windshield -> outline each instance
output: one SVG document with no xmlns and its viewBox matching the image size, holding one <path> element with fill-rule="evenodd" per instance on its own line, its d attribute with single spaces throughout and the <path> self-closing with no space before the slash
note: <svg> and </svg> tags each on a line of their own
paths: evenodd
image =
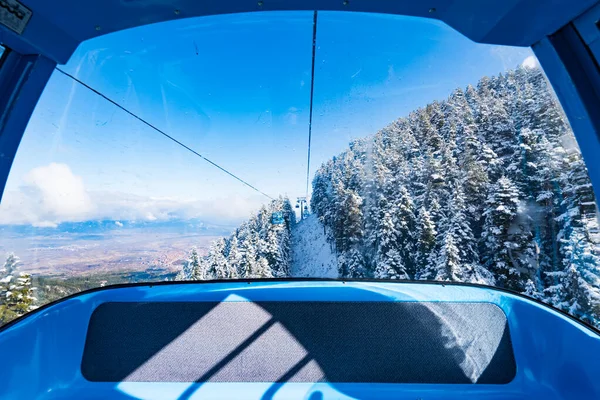
<svg viewBox="0 0 600 400">
<path fill-rule="evenodd" d="M 140 27 L 99 37 L 82 43 L 67 65 L 57 67 L 32 116 L 13 165 L 0 208 L 0 256 L 6 260 L 0 274 L 0 325 L 46 303 L 86 289 L 119 283 L 183 280 L 308 277 L 454 281 L 484 284 L 513 290 L 564 310 L 579 319 L 600 326 L 600 280 L 596 200 L 576 140 L 531 49 L 477 44 L 436 20 L 373 14 L 324 12 L 271 12 L 192 18 Z"/>
</svg>

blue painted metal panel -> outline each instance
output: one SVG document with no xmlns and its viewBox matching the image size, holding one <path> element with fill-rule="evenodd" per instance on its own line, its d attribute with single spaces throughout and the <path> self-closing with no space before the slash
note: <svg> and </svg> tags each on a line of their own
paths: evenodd
<svg viewBox="0 0 600 400">
<path fill-rule="evenodd" d="M 34 12 L 23 34 L 19 35 L 12 31 L 0 25 L 0 42 L 23 55 L 31 55 L 42 54 L 46 57 L 56 62 L 65 63 L 80 43 L 68 34 L 61 28 L 56 26 L 49 20 Z M 61 12 L 61 7 L 57 7 L 55 12 Z"/>
<path fill-rule="evenodd" d="M 39 398 L 44 399 L 66 398 L 177 399 L 184 393 L 192 393 L 190 399 L 231 398 L 261 398 L 274 383 L 146 383 L 142 382 L 102 383 L 86 381 L 81 374 L 80 368 L 89 318 L 96 307 L 105 302 L 224 301 L 347 301 L 400 302 L 413 301 L 486 302 L 498 305 L 507 315 L 517 364 L 517 377 L 507 385 L 468 385 L 390 384 L 286 383 L 278 386 L 274 398 L 327 398 L 462 399 L 467 398 L 510 399 L 524 398 L 565 399 L 600 398 L 600 335 L 563 314 L 522 297 L 498 290 L 464 285 L 368 282 L 306 281 L 236 282 L 226 283 L 198 283 L 138 286 L 97 290 L 68 299 L 41 310 L 0 331 L 0 351 L 3 355 L 3 362 L 0 366 L 0 398 L 7 399 Z"/>
<path fill-rule="evenodd" d="M 442 20 L 474 41 L 498 44 L 528 46 L 557 30 L 595 4 L 597 0 L 554 0 L 550 3 L 546 0 L 511 0 L 497 1 L 453 0 L 437 0 L 426 3 L 407 0 L 390 1 L 386 0 L 269 0 L 265 1 L 249 0 L 211 0 L 207 1 L 185 0 L 159 1 L 147 0 L 124 1 L 118 0 L 89 1 L 63 0 L 59 4 L 43 0 L 21 0 L 34 14 L 21 38 L 0 26 L 0 40 L 26 54 L 33 52 L 43 54 L 59 63 L 65 63 L 72 52 L 80 42 L 104 34 L 141 25 L 190 17 L 245 12 L 285 10 L 319 10 L 373 12 L 415 16 Z"/>
<path fill-rule="evenodd" d="M 597 42 L 600 38 L 600 30 L 597 25 L 597 23 L 600 19 L 600 5 L 596 5 L 576 19 L 573 22 L 574 25 L 582 38 L 588 46 L 592 45 Z M 595 54 L 597 58 L 598 58 L 598 54 Z"/>
<path fill-rule="evenodd" d="M 552 86 L 569 120 L 585 161 L 592 184 L 597 198 L 600 198 L 600 164 L 596 157 L 600 152 L 600 115 L 598 111 L 600 107 L 600 73 L 597 66 L 580 37 L 573 26 L 569 25 L 551 37 L 543 39 L 532 47 Z"/>
<path fill-rule="evenodd" d="M 23 56 L 13 51 L 8 56 L 0 71 L 0 201 L 3 193 L 13 160 L 30 117 L 49 78 L 56 64 L 52 61 L 43 56 Z"/>
</svg>

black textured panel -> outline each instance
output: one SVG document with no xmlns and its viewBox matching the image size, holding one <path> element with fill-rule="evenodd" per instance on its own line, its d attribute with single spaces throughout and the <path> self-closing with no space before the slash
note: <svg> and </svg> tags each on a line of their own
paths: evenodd
<svg viewBox="0 0 600 400">
<path fill-rule="evenodd" d="M 304 382 L 443 383 L 509 383 L 515 375 L 516 367 L 506 317 L 500 308 L 488 303 L 358 302 L 173 302 L 151 303 L 104 303 L 95 310 L 90 321 L 82 363 L 82 375 L 90 381 L 203 382 Z"/>
</svg>

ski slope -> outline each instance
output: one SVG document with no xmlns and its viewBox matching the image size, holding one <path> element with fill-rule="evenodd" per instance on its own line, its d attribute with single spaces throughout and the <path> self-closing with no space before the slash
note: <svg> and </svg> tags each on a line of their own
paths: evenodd
<svg viewBox="0 0 600 400">
<path fill-rule="evenodd" d="M 292 231 L 292 258 L 291 273 L 292 277 L 303 277 L 334 278 L 338 278 L 338 268 L 336 255 L 332 252 L 331 245 L 327 242 L 322 225 L 318 220 L 316 215 L 310 215 L 304 220 L 297 224 Z"/>
</svg>

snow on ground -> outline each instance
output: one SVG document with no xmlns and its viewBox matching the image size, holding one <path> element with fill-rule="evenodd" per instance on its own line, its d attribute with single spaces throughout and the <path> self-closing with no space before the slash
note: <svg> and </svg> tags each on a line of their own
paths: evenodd
<svg viewBox="0 0 600 400">
<path fill-rule="evenodd" d="M 297 277 L 338 278 L 338 273 L 337 258 L 331 249 L 331 245 L 327 241 L 324 232 L 322 224 L 318 221 L 317 216 L 313 214 L 295 226 L 292 232 L 292 257 L 291 276 Z"/>
</svg>

